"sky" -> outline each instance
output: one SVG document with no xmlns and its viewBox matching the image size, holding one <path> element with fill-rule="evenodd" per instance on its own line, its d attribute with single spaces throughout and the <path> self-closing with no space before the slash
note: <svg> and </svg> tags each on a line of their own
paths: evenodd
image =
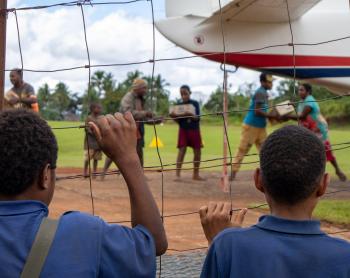
<svg viewBox="0 0 350 278">
<path fill-rule="evenodd" d="M 63 7 L 40 10 L 17 12 L 19 25 L 24 65 L 25 69 L 52 69 L 79 66 L 87 64 L 87 55 L 85 45 L 81 12 L 79 7 Z M 151 6 L 149 0 L 126 5 L 88 6 L 84 7 L 87 29 L 87 36 L 92 64 L 124 63 L 148 60 L 152 59 L 152 33 Z M 155 74 L 159 74 L 170 83 L 171 99 L 179 98 L 178 88 L 183 84 L 190 85 L 196 97 L 205 101 L 213 90 L 222 84 L 223 75 L 219 64 L 200 58 L 179 61 L 157 62 L 155 68 Z M 80 69 L 75 71 L 52 73 L 39 73 L 25 72 L 24 77 L 25 81 L 31 84 L 37 89 L 46 82 L 52 88 L 61 81 L 66 83 L 72 92 L 83 93 L 87 88 L 88 69 Z M 15 16 L 12 12 L 8 17 L 6 69 L 20 67 L 20 58 L 15 20 Z M 191 54 L 174 45 L 156 31 L 156 58 L 166 58 L 186 56 Z M 143 65 L 116 67 L 98 68 L 112 73 L 117 81 L 122 81 L 130 71 L 139 70 L 146 75 L 150 75 L 152 71 L 152 63 Z M 239 69 L 237 73 L 230 75 L 229 80 L 231 91 L 235 91 L 238 87 L 246 82 L 257 82 L 259 73 L 254 71 Z M 344 8 L 349 0 L 323 0 L 311 12 L 325 12 Z M 8 8 L 17 7 L 53 4 L 66 0 L 8 0 Z M 155 19 L 165 18 L 164 0 L 154 0 Z M 6 89 L 10 88 L 11 84 L 6 76 Z M 107 0 L 103 2 L 113 2 Z"/>
</svg>

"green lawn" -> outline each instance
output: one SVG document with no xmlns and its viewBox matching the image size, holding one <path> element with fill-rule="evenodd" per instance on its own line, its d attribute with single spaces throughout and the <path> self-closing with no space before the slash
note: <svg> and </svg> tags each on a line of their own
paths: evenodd
<svg viewBox="0 0 350 278">
<path fill-rule="evenodd" d="M 340 225 L 350 225 L 350 202 L 347 200 L 320 200 L 317 205 L 313 213 L 313 217 L 321 220 Z M 265 213 L 269 212 L 268 206 L 265 206 L 258 209 Z M 252 207 L 259 205 L 255 203 L 250 205 Z"/>
<path fill-rule="evenodd" d="M 59 156 L 58 167 L 82 167 L 83 161 L 83 147 L 84 129 L 69 129 L 67 130 L 55 130 L 59 146 Z M 202 160 L 223 157 L 222 145 L 223 137 L 223 125 L 202 124 L 201 131 L 204 143 L 204 147 L 202 151 Z M 177 152 L 176 148 L 178 125 L 168 122 L 161 126 L 158 124 L 157 129 L 158 135 L 165 146 L 159 150 L 164 164 L 175 163 Z M 145 166 L 150 166 L 159 165 L 156 149 L 148 147 L 154 136 L 153 126 L 146 126 L 146 134 L 145 138 L 146 144 L 145 149 Z M 330 133 L 332 143 L 337 143 L 350 141 L 350 129 L 347 127 L 337 127 L 336 129 L 332 129 Z M 336 152 L 337 159 L 342 169 L 350 176 L 350 161 L 348 158 L 350 154 L 350 148 Z M 229 126 L 229 136 L 231 148 L 234 156 L 239 142 L 240 132 L 240 125 Z M 78 126 L 82 123 L 60 122 L 49 122 L 52 127 Z M 249 162 L 256 161 L 259 157 L 253 156 L 245 158 L 244 162 Z M 192 157 L 192 150 L 189 148 L 185 161 L 191 161 Z M 209 166 L 222 163 L 218 160 L 217 162 L 203 163 L 202 166 Z M 251 165 L 243 165 L 242 169 L 253 169 L 257 164 Z M 334 174 L 333 168 L 329 164 L 327 167 L 330 173 Z M 255 147 L 253 147 L 250 153 L 256 153 Z M 269 128 L 270 133 L 273 128 Z M 213 169 L 218 170 L 219 168 Z"/>
<path fill-rule="evenodd" d="M 321 200 L 318 204 L 314 212 L 314 216 L 319 219 L 328 221 L 332 223 L 343 224 L 350 224 L 350 202 L 347 200 Z"/>
</svg>

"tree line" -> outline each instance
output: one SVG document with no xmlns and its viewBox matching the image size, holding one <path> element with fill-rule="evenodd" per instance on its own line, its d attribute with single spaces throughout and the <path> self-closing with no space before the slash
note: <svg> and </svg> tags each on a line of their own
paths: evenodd
<svg viewBox="0 0 350 278">
<path fill-rule="evenodd" d="M 348 123 L 350 119 L 350 98 L 348 97 L 347 97 L 326 101 L 319 102 L 321 112 L 329 122 L 338 123 Z M 234 92 L 230 92 L 228 95 L 228 109 L 238 111 L 248 109 L 251 97 L 257 88 L 257 84 L 253 83 L 245 83 Z M 272 106 L 287 100 L 292 101 L 299 101 L 298 90 L 298 83 L 291 80 L 286 79 L 279 82 L 275 90 L 276 95 L 270 97 L 270 105 Z M 208 101 L 203 105 L 203 110 L 210 113 L 221 112 L 223 105 L 223 91 L 222 86 L 218 86 L 216 90 L 211 94 Z M 335 97 L 335 94 L 326 88 L 318 86 L 313 86 L 313 96 L 318 100 L 322 100 Z M 237 122 L 242 121 L 245 116 L 246 112 L 230 114 L 231 119 Z"/>
<path fill-rule="evenodd" d="M 37 96 L 41 115 L 48 120 L 83 120 L 89 112 L 89 105 L 94 102 L 101 103 L 104 113 L 116 113 L 119 109 L 120 103 L 122 98 L 130 89 L 135 78 L 143 78 L 149 83 L 149 89 L 153 90 L 153 94 L 147 94 L 146 101 L 150 109 L 162 115 L 168 113 L 170 101 L 169 100 L 170 91 L 166 88 L 170 85 L 160 74 L 153 77 L 153 87 L 152 85 L 152 76 L 145 76 L 139 71 L 129 72 L 124 80 L 118 83 L 112 73 L 108 73 L 104 71 L 97 71 L 92 75 L 90 85 L 83 95 L 76 92 L 73 93 L 65 83 L 59 82 L 52 90 L 47 83 L 38 89 Z"/>
<path fill-rule="evenodd" d="M 170 92 L 167 88 L 171 85 L 159 74 L 153 78 L 153 85 L 151 87 L 152 77 L 143 75 L 140 71 L 129 72 L 124 80 L 117 82 L 112 73 L 101 71 L 96 71 L 91 78 L 90 88 L 86 90 L 83 94 L 75 92 L 73 93 L 65 83 L 59 82 L 54 88 L 50 88 L 48 84 L 45 84 L 38 89 L 37 95 L 41 113 L 44 118 L 48 120 L 83 120 L 88 113 L 90 103 L 95 102 L 101 103 L 104 113 L 114 113 L 119 110 L 120 103 L 122 98 L 130 89 L 135 78 L 144 78 L 150 84 L 149 88 L 153 87 L 153 94 L 147 94 L 146 102 L 148 107 L 160 115 L 167 115 L 169 110 L 169 106 L 176 101 L 170 101 Z M 336 122 L 347 122 L 350 118 L 350 98 L 344 98 L 320 103 L 322 114 L 329 120 Z M 229 87 L 228 102 L 229 110 L 244 110 L 248 108 L 251 96 L 257 88 L 257 83 L 244 83 L 235 92 Z M 281 80 L 276 88 L 276 95 L 271 98 L 271 104 L 276 104 L 286 100 L 294 101 L 298 100 L 297 85 L 291 80 Z M 223 108 L 223 91 L 220 85 L 211 94 L 206 102 L 202 106 L 203 113 L 212 113 L 221 112 Z M 316 99 L 323 99 L 335 96 L 330 91 L 323 87 L 313 86 L 313 94 Z M 242 120 L 246 113 L 238 113 L 230 114 L 230 118 L 238 122 Z"/>
</svg>

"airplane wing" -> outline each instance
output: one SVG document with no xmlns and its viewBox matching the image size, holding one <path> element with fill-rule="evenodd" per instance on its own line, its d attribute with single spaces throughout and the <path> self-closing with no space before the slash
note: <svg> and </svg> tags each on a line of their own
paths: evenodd
<svg viewBox="0 0 350 278">
<path fill-rule="evenodd" d="M 233 0 L 222 8 L 222 17 L 225 22 L 233 20 L 233 21 L 256 22 L 284 22 L 289 20 L 287 8 L 286 0 Z M 292 21 L 300 17 L 322 0 L 288 0 L 290 15 Z M 219 22 L 221 14 L 219 9 L 213 15 L 203 21 L 199 25 L 214 22 Z"/>
</svg>

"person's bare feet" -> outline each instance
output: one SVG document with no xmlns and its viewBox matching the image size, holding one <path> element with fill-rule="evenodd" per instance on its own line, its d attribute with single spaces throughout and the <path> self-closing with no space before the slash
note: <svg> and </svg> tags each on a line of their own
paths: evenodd
<svg viewBox="0 0 350 278">
<path fill-rule="evenodd" d="M 230 177 L 229 180 L 230 181 L 231 181 L 235 180 L 237 172 L 232 172 Z"/>
<path fill-rule="evenodd" d="M 336 175 L 337 175 L 340 181 L 345 182 L 347 179 L 346 175 L 341 171 L 339 170 L 340 171 L 336 171 Z"/>
<path fill-rule="evenodd" d="M 181 176 L 179 173 L 177 173 L 175 178 L 174 181 L 177 182 L 182 181 Z"/>
<path fill-rule="evenodd" d="M 202 176 L 193 176 L 192 179 L 198 181 L 206 181 L 206 179 L 201 177 Z"/>
</svg>

